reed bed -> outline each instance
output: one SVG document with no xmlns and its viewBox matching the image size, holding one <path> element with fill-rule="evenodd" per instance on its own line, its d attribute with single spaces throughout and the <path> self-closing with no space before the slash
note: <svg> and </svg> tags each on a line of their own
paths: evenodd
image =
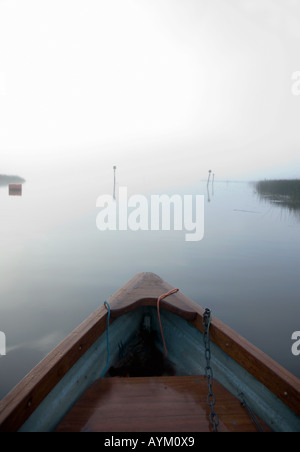
<svg viewBox="0 0 300 452">
<path fill-rule="evenodd" d="M 276 203 L 280 203 L 282 205 L 294 210 L 300 210 L 300 179 L 294 179 L 292 180 L 266 180 L 257 182 L 255 185 L 257 191 L 260 196 Z"/>
</svg>

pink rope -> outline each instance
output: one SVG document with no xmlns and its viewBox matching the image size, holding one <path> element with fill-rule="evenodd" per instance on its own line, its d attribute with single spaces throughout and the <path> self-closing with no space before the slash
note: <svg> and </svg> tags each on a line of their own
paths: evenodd
<svg viewBox="0 0 300 452">
<path fill-rule="evenodd" d="M 164 358 L 166 358 L 168 353 L 164 336 L 161 320 L 160 313 L 160 302 L 165 298 L 169 296 L 178 292 L 180 290 L 178 289 L 173 289 L 168 292 L 160 296 L 157 301 L 157 307 L 158 319 L 160 327 L 161 334 L 163 342 L 163 344 L 165 352 Z"/>
</svg>

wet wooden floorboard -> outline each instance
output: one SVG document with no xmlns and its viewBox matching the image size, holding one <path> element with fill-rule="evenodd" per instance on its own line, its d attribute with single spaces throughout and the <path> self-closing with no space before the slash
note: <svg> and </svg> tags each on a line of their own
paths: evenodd
<svg viewBox="0 0 300 452">
<path fill-rule="evenodd" d="M 56 432 L 185 432 L 209 432 L 213 430 L 209 420 L 210 409 L 207 404 L 208 389 L 205 376 L 189 376 L 187 377 L 157 377 L 135 378 L 109 378 L 96 381 L 83 395 L 73 407 L 57 428 Z M 241 402 L 215 381 L 213 387 L 216 398 L 215 410 L 220 418 L 219 431 L 248 432 L 255 432 L 256 429 Z"/>
</svg>

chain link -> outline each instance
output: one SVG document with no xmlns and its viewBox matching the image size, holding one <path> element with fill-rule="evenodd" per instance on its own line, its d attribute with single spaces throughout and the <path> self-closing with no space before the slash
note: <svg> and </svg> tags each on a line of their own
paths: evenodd
<svg viewBox="0 0 300 452">
<path fill-rule="evenodd" d="M 219 420 L 218 416 L 214 409 L 216 401 L 215 396 L 212 389 L 213 383 L 213 371 L 211 365 L 211 358 L 210 339 L 209 330 L 211 319 L 211 311 L 208 309 L 206 309 L 203 316 L 203 325 L 204 331 L 203 335 L 205 350 L 206 367 L 205 370 L 209 392 L 207 399 L 208 406 L 210 407 L 211 411 L 209 418 L 211 423 L 213 427 L 214 432 L 218 432 Z"/>
</svg>

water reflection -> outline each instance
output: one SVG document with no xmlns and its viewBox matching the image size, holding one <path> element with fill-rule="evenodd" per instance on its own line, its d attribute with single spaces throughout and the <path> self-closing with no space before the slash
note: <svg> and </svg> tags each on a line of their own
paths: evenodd
<svg viewBox="0 0 300 452">
<path fill-rule="evenodd" d="M 256 192 L 261 200 L 271 203 L 273 205 L 289 211 L 291 213 L 300 221 L 300 180 L 276 180 L 270 181 L 266 180 L 255 183 Z"/>
<path fill-rule="evenodd" d="M 207 196 L 209 204 L 211 201 L 210 195 L 210 191 L 209 184 L 207 184 Z"/>
<path fill-rule="evenodd" d="M 207 184 L 207 196 L 209 204 L 211 201 L 211 195 L 214 196 L 214 188 L 215 174 L 213 174 L 211 186 L 211 189 L 210 186 L 211 170 L 209 172 L 209 176 Z"/>
</svg>

